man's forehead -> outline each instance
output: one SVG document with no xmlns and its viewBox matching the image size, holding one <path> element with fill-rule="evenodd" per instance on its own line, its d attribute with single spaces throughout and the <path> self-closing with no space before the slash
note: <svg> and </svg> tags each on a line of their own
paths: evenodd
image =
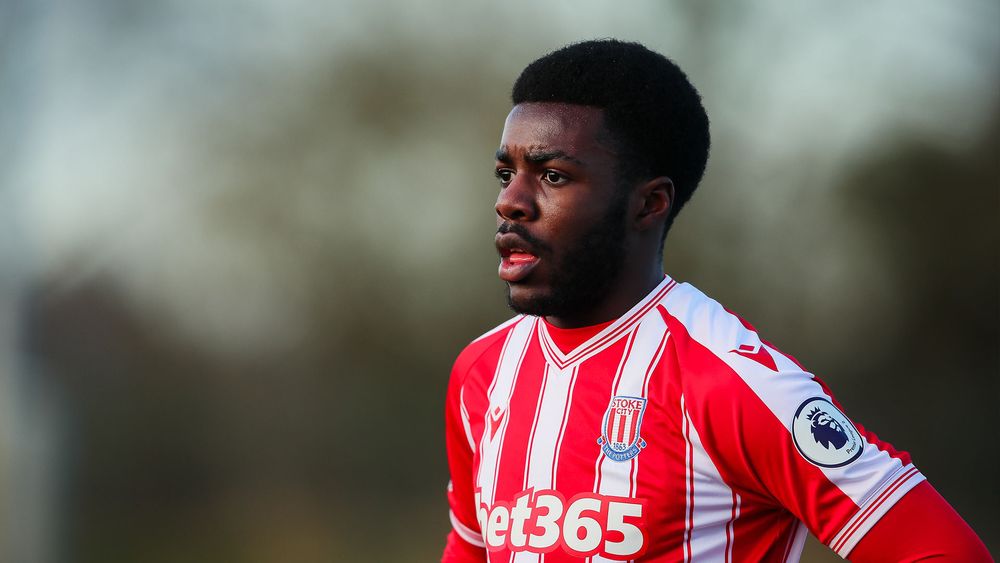
<svg viewBox="0 0 1000 563">
<path fill-rule="evenodd" d="M 545 102 L 520 103 L 512 108 L 505 121 L 505 129 L 516 125 L 530 125 L 563 129 L 597 129 L 603 125 L 603 110 L 597 107 L 563 103 Z"/>
<path fill-rule="evenodd" d="M 524 155 L 558 153 L 562 156 L 570 156 L 593 149 L 607 149 L 606 136 L 603 124 L 603 110 L 595 107 L 560 103 L 524 103 L 514 107 L 507 117 L 502 136 L 498 156 L 516 153 Z"/>
</svg>

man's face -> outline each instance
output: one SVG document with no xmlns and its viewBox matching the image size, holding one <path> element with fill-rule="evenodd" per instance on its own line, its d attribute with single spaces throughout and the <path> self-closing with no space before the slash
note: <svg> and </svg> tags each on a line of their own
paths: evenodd
<svg viewBox="0 0 1000 563">
<path fill-rule="evenodd" d="M 602 110 L 593 107 L 551 103 L 526 103 L 514 107 L 507 118 L 495 167 L 502 186 L 496 205 L 498 231 L 496 242 L 501 259 L 498 275 L 508 284 L 508 304 L 517 312 L 545 316 L 567 316 L 594 306 L 607 296 L 621 269 L 624 258 L 627 195 L 616 180 L 615 168 L 617 161 L 604 127 Z"/>
</svg>

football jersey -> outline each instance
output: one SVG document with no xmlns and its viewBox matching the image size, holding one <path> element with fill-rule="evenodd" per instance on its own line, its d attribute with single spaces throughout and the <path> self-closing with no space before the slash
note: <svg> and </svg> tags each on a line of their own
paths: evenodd
<svg viewBox="0 0 1000 563">
<path fill-rule="evenodd" d="M 470 343 L 455 361 L 447 394 L 446 435 L 451 479 L 448 490 L 452 527 L 443 561 L 537 562 L 590 561 L 798 561 L 808 531 L 844 558 L 888 509 L 923 479 L 908 457 L 849 420 L 824 383 L 764 340 L 751 326 L 690 285 L 667 278 L 624 315 L 582 342 L 561 348 L 544 318 L 519 315 Z"/>
</svg>

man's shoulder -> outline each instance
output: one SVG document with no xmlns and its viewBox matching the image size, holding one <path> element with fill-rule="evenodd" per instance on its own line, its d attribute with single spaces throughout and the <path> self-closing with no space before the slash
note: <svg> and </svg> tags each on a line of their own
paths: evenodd
<svg viewBox="0 0 1000 563">
<path fill-rule="evenodd" d="M 680 284 L 664 298 L 661 304 L 664 317 L 674 330 L 680 329 L 698 340 L 704 340 L 708 343 L 727 345 L 730 339 L 738 338 L 741 332 L 753 329 L 748 323 L 719 302 L 691 284 L 686 282 Z"/>
<path fill-rule="evenodd" d="M 760 336 L 756 328 L 745 319 L 689 283 L 682 283 L 663 302 L 663 311 L 665 319 L 674 337 L 689 338 L 719 357 L 725 357 L 734 354 L 753 359 L 775 371 L 779 369 L 770 353 L 761 352 L 761 348 L 768 348 L 767 352 L 781 353 Z M 778 364 L 787 364 L 788 362 L 777 361 Z M 791 365 L 786 365 L 785 369 L 791 368 Z"/>
<path fill-rule="evenodd" d="M 455 360 L 452 371 L 452 377 L 462 377 L 482 358 L 491 350 L 502 346 L 508 335 L 519 323 L 528 319 L 525 315 L 517 315 L 498 325 L 474 339 L 464 347 Z"/>
</svg>

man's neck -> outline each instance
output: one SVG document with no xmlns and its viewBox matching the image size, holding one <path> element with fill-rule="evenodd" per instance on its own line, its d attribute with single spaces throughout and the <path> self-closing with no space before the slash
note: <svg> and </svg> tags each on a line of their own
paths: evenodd
<svg viewBox="0 0 1000 563">
<path fill-rule="evenodd" d="M 605 323 L 620 317 L 630 310 L 662 282 L 665 274 L 658 265 L 642 275 L 623 275 L 614 286 L 613 290 L 598 304 L 576 314 L 553 316 L 546 316 L 545 320 L 550 324 L 559 328 L 578 328 Z"/>
</svg>

